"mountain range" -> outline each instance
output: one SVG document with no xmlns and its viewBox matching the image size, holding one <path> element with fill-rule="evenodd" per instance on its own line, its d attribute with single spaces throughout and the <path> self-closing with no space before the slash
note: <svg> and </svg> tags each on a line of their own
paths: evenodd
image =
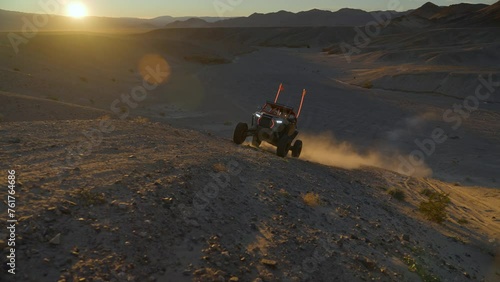
<svg viewBox="0 0 500 282">
<path fill-rule="evenodd" d="M 492 5 L 480 4 L 472 4 L 464 3 L 447 6 L 438 6 L 428 1 L 418 9 L 401 12 L 393 11 L 379 11 L 367 12 L 362 10 L 345 8 L 334 12 L 330 11 L 314 9 L 309 11 L 295 13 L 284 11 L 264 14 L 256 13 L 246 17 L 231 18 L 213 22 L 208 22 L 201 19 L 196 19 L 178 20 L 165 26 L 169 28 L 232 27 L 308 27 L 312 26 L 316 27 L 321 26 L 361 26 L 378 19 L 386 19 L 388 17 L 396 23 L 403 22 L 407 25 L 423 27 L 431 25 L 439 25 L 452 26 L 462 24 L 496 26 L 500 25 L 500 1 Z"/>
<path fill-rule="evenodd" d="M 451 27 L 459 25 L 484 26 L 500 26 L 500 0 L 493 5 L 464 3 L 447 6 L 437 6 L 429 1 L 417 9 L 400 12 L 394 11 L 375 11 L 369 12 L 358 9 L 344 8 L 334 12 L 325 10 L 314 9 L 296 13 L 285 11 L 281 11 L 263 14 L 255 13 L 247 17 L 226 18 L 210 17 L 181 17 L 163 16 L 150 19 L 132 18 L 88 17 L 83 20 L 79 20 L 63 16 L 51 15 L 46 25 L 36 27 L 41 30 L 92 30 L 99 29 L 103 30 L 132 29 L 184 28 L 235 27 L 311 27 L 334 26 L 361 26 L 379 19 L 391 19 L 392 27 L 424 27 L 438 25 Z M 33 22 L 36 14 L 0 10 L 0 31 L 20 31 L 26 28 L 26 22 Z"/>
</svg>

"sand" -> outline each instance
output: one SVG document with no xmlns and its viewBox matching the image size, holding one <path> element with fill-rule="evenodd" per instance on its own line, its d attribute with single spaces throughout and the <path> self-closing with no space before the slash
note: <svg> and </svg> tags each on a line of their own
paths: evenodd
<svg viewBox="0 0 500 282">
<path fill-rule="evenodd" d="M 298 28 L 300 36 L 290 28 L 277 37 L 278 29 L 243 29 L 163 30 L 142 34 L 67 32 L 40 33 L 15 55 L 2 35 L 0 49 L 0 115 L 1 170 L 16 169 L 19 179 L 19 272 L 23 281 L 92 278 L 103 281 L 226 281 L 235 276 L 240 280 L 289 281 L 361 280 L 408 281 L 437 277 L 444 281 L 471 279 L 493 281 L 499 276 L 498 253 L 500 234 L 499 186 L 496 174 L 500 168 L 497 91 L 454 130 L 442 114 L 470 95 L 479 74 L 497 73 L 495 38 L 473 29 L 457 31 L 453 36 L 470 38 L 470 42 L 460 45 L 463 65 L 447 62 L 455 53 L 432 45 L 424 52 L 401 52 L 386 50 L 389 45 L 409 51 L 422 38 L 442 44 L 443 30 L 420 34 L 415 42 L 400 36 L 383 35 L 349 63 L 342 56 L 321 52 L 323 48 L 352 34 L 345 29 Z M 270 147 L 235 146 L 230 140 L 236 122 L 250 122 L 250 115 L 266 100 L 272 100 L 280 82 L 286 87 L 279 101 L 297 107 L 303 87 L 308 91 L 299 126 L 304 143 L 303 159 L 277 158 Z M 169 70 L 167 78 L 134 107 L 123 107 L 119 113 L 113 112 L 110 105 L 144 83 L 144 58 L 154 58 Z M 418 207 L 429 198 L 420 193 L 426 189 L 450 194 L 446 220 L 441 225 L 427 220 Z M 449 137 L 413 171 L 401 170 L 401 163 L 440 127 Z M 389 194 L 390 188 L 403 190 L 405 201 L 399 201 Z M 113 131 L 96 133 L 101 123 L 112 121 Z M 309 48 L 290 48 L 261 46 L 291 46 L 312 40 Z M 303 201 L 307 192 L 317 196 L 318 202 Z M 260 44 L 273 37 L 273 44 Z M 324 34 L 337 34 L 327 40 Z"/>
</svg>

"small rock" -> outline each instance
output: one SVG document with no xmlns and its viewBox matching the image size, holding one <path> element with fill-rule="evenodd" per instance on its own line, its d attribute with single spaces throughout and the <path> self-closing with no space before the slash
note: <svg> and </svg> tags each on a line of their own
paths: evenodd
<svg viewBox="0 0 500 282">
<path fill-rule="evenodd" d="M 277 264 L 277 262 L 273 260 L 266 259 L 262 259 L 261 262 L 263 264 L 268 266 L 275 267 Z"/>
<path fill-rule="evenodd" d="M 60 238 L 61 234 L 59 233 L 49 241 L 50 244 L 55 245 L 59 245 L 60 243 Z"/>
<path fill-rule="evenodd" d="M 239 280 L 239 278 L 234 276 L 230 278 L 229 281 L 232 282 L 238 282 Z"/>
</svg>

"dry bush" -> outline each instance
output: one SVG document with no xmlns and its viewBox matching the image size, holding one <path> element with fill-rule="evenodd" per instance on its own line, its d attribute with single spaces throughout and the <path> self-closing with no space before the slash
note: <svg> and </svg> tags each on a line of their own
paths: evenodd
<svg viewBox="0 0 500 282">
<path fill-rule="evenodd" d="M 135 122 L 142 124 L 145 124 L 150 122 L 151 121 L 147 118 L 145 117 L 139 116 L 134 119 L 135 121 Z"/>
<path fill-rule="evenodd" d="M 303 200 L 305 204 L 311 207 L 315 207 L 320 205 L 320 198 L 319 194 L 311 192 L 307 192 L 303 197 Z"/>
<path fill-rule="evenodd" d="M 104 194 L 95 192 L 87 189 L 81 189 L 76 192 L 74 196 L 80 201 L 82 205 L 86 206 L 97 205 L 105 204 L 106 200 Z"/>
<path fill-rule="evenodd" d="M 394 198 L 400 201 L 404 201 L 406 196 L 403 190 L 402 190 L 398 188 L 392 187 L 387 190 L 387 193 L 393 197 Z"/>
<path fill-rule="evenodd" d="M 448 194 L 433 191 L 428 189 L 421 192 L 429 198 L 427 201 L 422 201 L 419 206 L 419 210 L 427 219 L 438 223 L 442 223 L 447 217 L 446 208 L 450 202 Z"/>
<path fill-rule="evenodd" d="M 373 83 L 370 81 L 365 81 L 362 86 L 364 88 L 369 89 L 373 88 Z"/>
<path fill-rule="evenodd" d="M 227 172 L 228 170 L 226 166 L 224 164 L 220 163 L 217 163 L 213 165 L 213 169 L 217 172 Z"/>
</svg>

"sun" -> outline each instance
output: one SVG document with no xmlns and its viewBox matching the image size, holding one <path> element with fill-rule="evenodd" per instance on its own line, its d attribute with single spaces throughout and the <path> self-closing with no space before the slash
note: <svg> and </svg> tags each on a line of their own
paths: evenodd
<svg viewBox="0 0 500 282">
<path fill-rule="evenodd" d="M 74 18 L 82 18 L 86 16 L 87 16 L 87 10 L 84 4 L 80 2 L 72 2 L 67 5 L 67 15 Z"/>
</svg>

